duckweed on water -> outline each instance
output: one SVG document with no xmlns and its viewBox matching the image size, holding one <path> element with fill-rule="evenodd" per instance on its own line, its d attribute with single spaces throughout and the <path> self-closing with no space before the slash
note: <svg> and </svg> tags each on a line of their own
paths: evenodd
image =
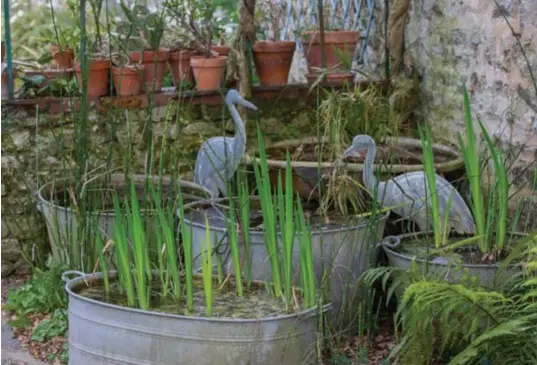
<svg viewBox="0 0 537 365">
<path fill-rule="evenodd" d="M 266 290 L 264 284 L 252 284 L 249 290 L 245 287 L 243 297 L 238 297 L 234 289 L 235 285 L 232 280 L 220 290 L 218 283 L 214 283 L 213 290 L 217 292 L 213 299 L 213 305 L 212 318 L 228 318 L 257 319 L 288 314 L 284 301 L 280 298 L 276 298 Z M 206 317 L 205 300 L 202 282 L 198 279 L 194 279 L 193 312 L 188 312 L 185 297 L 175 300 L 171 296 L 162 297 L 162 290 L 156 281 L 152 287 L 150 302 L 150 311 L 199 317 Z M 105 290 L 102 282 L 90 284 L 88 287 L 84 286 L 79 292 L 83 297 L 116 305 L 127 306 L 127 297 L 120 294 L 117 281 L 110 283 L 110 292 L 108 298 L 105 297 Z M 299 307 L 295 310 L 303 310 L 299 301 Z M 301 296 L 297 294 L 296 298 L 300 301 Z"/>
</svg>

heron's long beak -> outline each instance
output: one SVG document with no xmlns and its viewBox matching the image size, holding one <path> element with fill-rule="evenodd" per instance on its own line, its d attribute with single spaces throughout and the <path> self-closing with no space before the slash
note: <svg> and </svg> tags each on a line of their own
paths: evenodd
<svg viewBox="0 0 537 365">
<path fill-rule="evenodd" d="M 250 102 L 242 98 L 239 98 L 237 101 L 237 103 L 245 107 L 256 111 L 258 110 L 256 106 Z"/>
<path fill-rule="evenodd" d="M 343 156 L 345 158 L 350 157 L 354 157 L 358 158 L 362 155 L 356 149 L 351 146 L 352 147 L 350 147 L 344 151 Z"/>
</svg>

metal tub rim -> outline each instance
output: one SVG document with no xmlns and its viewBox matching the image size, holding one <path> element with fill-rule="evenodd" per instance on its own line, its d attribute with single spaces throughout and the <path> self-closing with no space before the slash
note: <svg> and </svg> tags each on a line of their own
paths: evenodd
<svg viewBox="0 0 537 365">
<path fill-rule="evenodd" d="M 37 209 L 42 212 L 42 205 L 47 205 L 51 207 L 56 211 L 72 214 L 76 214 L 71 207 L 54 204 L 51 200 L 44 198 L 43 194 L 46 188 L 58 183 L 59 183 L 58 187 L 64 186 L 65 182 L 71 181 L 73 177 L 66 177 L 64 178 L 56 179 L 48 182 L 40 186 L 35 194 L 37 201 Z M 189 180 L 178 179 L 177 181 L 181 187 L 186 187 L 205 192 L 210 197 L 210 191 L 204 187 L 194 182 L 188 181 Z M 115 217 L 115 212 L 111 211 L 106 211 L 95 211 L 89 212 L 86 214 L 102 217 Z M 147 176 L 135 174 L 133 175 L 135 183 L 140 181 L 138 180 Z M 112 174 L 112 178 L 117 177 L 122 177 L 122 174 Z M 171 182 L 170 179 L 163 178 L 163 182 Z M 154 180 L 159 176 L 149 176 Z M 199 200 L 203 199 L 201 196 Z"/>
<path fill-rule="evenodd" d="M 366 228 L 369 224 L 369 216 L 366 216 L 363 221 L 356 225 L 349 225 L 336 228 L 322 229 L 312 229 L 311 233 L 313 236 L 341 232 L 353 231 L 354 230 Z M 208 199 L 189 203 L 184 205 L 183 210 L 191 209 L 195 205 L 216 203 L 228 200 L 231 198 L 219 198 L 214 200 Z M 193 221 L 185 217 L 184 219 L 186 223 L 198 228 L 202 228 L 205 229 L 205 224 Z M 381 215 L 382 211 L 377 214 L 377 221 L 386 221 L 389 217 L 391 210 L 387 210 L 384 215 Z M 224 233 L 227 232 L 227 228 L 218 227 L 210 225 L 209 228 L 212 231 L 220 232 Z M 253 231 L 249 230 L 250 235 L 259 236 L 264 236 L 264 231 Z M 260 199 L 259 196 L 252 196 L 251 199 Z M 179 211 L 178 216 L 180 217 Z"/>
<path fill-rule="evenodd" d="M 66 281 L 65 289 L 69 296 L 81 301 L 106 308 L 125 311 L 139 314 L 155 316 L 163 318 L 191 321 L 199 321 L 217 323 L 236 323 L 249 324 L 279 321 L 294 318 L 308 318 L 316 315 L 319 309 L 318 305 L 308 309 L 299 312 L 283 315 L 249 319 L 245 318 L 210 318 L 194 316 L 190 316 L 145 310 L 137 308 L 129 308 L 114 304 L 104 302 L 82 296 L 74 291 L 73 287 L 82 283 L 90 279 L 103 279 L 103 272 L 98 272 L 90 274 L 86 274 L 74 271 L 67 271 L 62 274 L 62 278 Z M 323 313 L 328 311 L 332 307 L 332 303 L 326 303 L 321 310 Z M 115 278 L 118 271 L 111 271 L 108 278 Z M 68 274 L 77 274 L 77 277 L 70 279 L 65 279 Z"/>
<path fill-rule="evenodd" d="M 435 262 L 422 258 L 416 258 L 414 259 L 412 255 L 406 255 L 395 251 L 393 248 L 397 247 L 403 239 L 415 236 L 424 236 L 433 232 L 421 231 L 423 232 L 410 233 L 394 236 L 388 236 L 382 239 L 379 244 L 386 253 L 387 255 L 409 261 L 414 261 L 432 266 L 443 267 L 453 266 L 453 263 L 447 262 L 449 263 Z M 493 268 L 499 268 L 503 265 L 501 263 L 487 264 L 471 264 L 463 263 L 462 266 L 468 268 L 482 269 Z M 526 233 L 516 232 L 511 232 L 512 235 L 519 236 L 530 236 Z M 520 266 L 516 264 L 511 264 L 506 267 L 511 269 Z"/>
</svg>

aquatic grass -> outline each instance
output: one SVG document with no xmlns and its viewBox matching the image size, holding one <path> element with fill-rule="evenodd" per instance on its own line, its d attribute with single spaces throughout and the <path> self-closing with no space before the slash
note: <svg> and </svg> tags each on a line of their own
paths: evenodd
<svg viewBox="0 0 537 365">
<path fill-rule="evenodd" d="M 114 209 L 116 217 L 115 234 L 115 242 L 114 242 L 116 257 L 116 261 L 118 272 L 120 287 L 127 297 L 128 306 L 133 307 L 135 304 L 135 293 L 130 265 L 131 263 L 128 242 L 127 233 L 120 206 L 118 197 L 115 193 L 113 196 Z"/>
<path fill-rule="evenodd" d="M 210 233 L 208 219 L 206 215 L 205 220 L 205 231 L 206 235 L 205 240 L 206 252 L 202 247 L 201 251 L 202 259 L 202 268 L 203 286 L 206 303 L 206 315 L 211 318 L 212 314 L 212 308 L 213 304 L 212 295 L 212 250 L 211 237 Z"/>
<path fill-rule="evenodd" d="M 438 248 L 442 245 L 442 232 L 440 232 L 440 221 L 439 210 L 438 193 L 436 187 L 436 175 L 434 165 L 434 157 L 432 147 L 432 141 L 429 127 L 425 126 L 425 137 L 421 127 L 418 130 L 422 147 L 425 173 L 427 180 L 428 192 L 426 192 L 428 198 L 430 192 L 432 207 L 432 214 L 434 230 L 434 237 L 435 247 Z M 447 226 L 443 227 L 447 230 Z"/>
<path fill-rule="evenodd" d="M 304 302 L 306 309 L 315 306 L 316 302 L 316 283 L 315 274 L 313 266 L 312 239 L 310 222 L 306 222 L 301 201 L 297 195 L 295 223 L 299 233 L 299 249 L 301 281 L 304 294 Z"/>
<path fill-rule="evenodd" d="M 248 182 L 245 177 L 238 185 L 238 196 L 241 226 L 243 227 L 243 237 L 245 268 L 245 274 L 247 287 L 249 288 L 251 284 L 251 270 L 250 243 L 250 236 L 248 231 L 251 211 L 250 206 L 250 202 Z"/>
<path fill-rule="evenodd" d="M 464 87 L 464 100 L 466 143 L 459 132 L 458 138 L 461 151 L 470 185 L 471 202 L 470 207 L 476 226 L 476 232 L 474 236 L 444 247 L 443 250 L 452 249 L 476 242 L 481 252 L 490 254 L 494 248 L 501 250 L 506 244 L 508 217 L 508 194 L 509 186 L 505 164 L 499 149 L 494 144 L 482 121 L 478 120 L 479 126 L 494 167 L 494 184 L 484 200 L 482 175 L 480 157 L 475 138 L 475 133 L 470 108 L 470 103 L 467 91 Z M 444 221 L 440 223 L 440 210 L 436 188 L 436 182 L 430 129 L 426 126 L 424 130 L 420 127 L 419 132 L 423 153 L 423 164 L 431 196 L 434 239 L 436 251 L 446 244 L 449 231 L 448 222 L 448 213 L 444 217 Z M 450 212 L 453 201 L 452 193 L 448 200 L 445 212 Z"/>
<path fill-rule="evenodd" d="M 286 155 L 285 188 L 285 193 L 283 190 L 281 175 L 281 170 L 278 175 L 277 194 L 276 198 L 277 202 L 279 222 L 279 227 L 281 234 L 281 240 L 283 248 L 283 264 L 284 294 L 288 309 L 290 308 L 292 296 L 292 274 L 293 252 L 295 235 L 294 232 L 294 221 L 292 173 L 291 167 L 290 154 L 287 150 Z"/>
<path fill-rule="evenodd" d="M 468 93 L 465 85 L 464 88 L 464 107 L 466 134 L 466 145 L 464 142 L 460 133 L 458 134 L 459 143 L 470 184 L 470 189 L 472 201 L 471 206 L 476 226 L 477 235 L 484 235 L 486 229 L 485 224 L 485 220 L 484 205 L 481 187 L 482 180 L 481 177 L 481 171 L 479 165 L 479 157 L 475 142 L 475 137 Z M 480 249 L 484 252 L 490 250 L 485 239 L 481 238 L 478 242 Z"/>
<path fill-rule="evenodd" d="M 258 146 L 260 154 L 260 168 L 254 163 L 253 165 L 254 173 L 260 199 L 261 208 L 263 219 L 265 243 L 270 264 L 275 295 L 279 296 L 282 295 L 282 291 L 278 250 L 278 243 L 276 227 L 276 219 L 275 208 L 273 203 L 267 161 L 262 134 L 258 124 L 257 129 Z"/>
<path fill-rule="evenodd" d="M 184 264 L 185 268 L 185 280 L 187 304 L 188 311 L 193 311 L 193 255 L 192 251 L 193 247 L 192 236 L 193 238 L 192 225 L 190 225 L 190 229 L 187 229 L 185 222 L 185 216 L 183 200 L 181 192 L 180 190 L 177 197 L 178 205 L 178 213 L 180 220 L 180 232 L 182 240 Z"/>
<path fill-rule="evenodd" d="M 233 199 L 229 199 L 230 204 L 229 211 L 230 212 L 228 228 L 230 246 L 231 250 L 231 254 L 236 280 L 236 285 L 237 295 L 242 298 L 243 295 L 242 278 L 240 258 L 238 243 L 238 235 L 236 223 L 235 208 L 235 204 Z"/>
<path fill-rule="evenodd" d="M 147 245 L 146 236 L 144 231 L 134 183 L 131 181 L 131 193 L 132 215 L 130 211 L 128 202 L 126 201 L 125 208 L 127 216 L 131 218 L 129 226 L 129 231 L 131 235 L 131 240 L 134 261 L 135 281 L 139 303 L 141 309 L 149 309 L 149 299 L 150 295 L 149 291 L 151 278 L 152 276 L 151 268 L 149 264 L 149 254 Z"/>
<path fill-rule="evenodd" d="M 160 229 L 156 228 L 155 233 L 157 236 L 157 242 L 164 241 L 164 246 L 158 242 L 157 246 L 158 250 L 159 272 L 163 289 L 163 294 L 166 294 L 170 278 L 172 283 L 172 294 L 175 299 L 178 299 L 181 295 L 181 284 L 178 266 L 178 259 L 176 249 L 176 241 L 173 226 L 173 215 L 170 208 L 167 206 L 165 212 L 161 206 L 161 200 L 155 191 L 152 184 L 150 184 L 150 188 L 153 198 L 157 215 L 157 223 Z M 167 260 L 162 257 L 165 255 Z M 162 236 L 160 233 L 162 229 Z"/>
</svg>

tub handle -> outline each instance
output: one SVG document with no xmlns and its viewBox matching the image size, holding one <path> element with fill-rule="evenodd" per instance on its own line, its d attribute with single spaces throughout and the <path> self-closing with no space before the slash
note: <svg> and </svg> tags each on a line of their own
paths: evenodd
<svg viewBox="0 0 537 365">
<path fill-rule="evenodd" d="M 381 246 L 385 246 L 386 247 L 393 250 L 399 246 L 401 242 L 401 239 L 397 236 L 388 236 L 384 238 L 377 244 L 377 247 Z"/>
<path fill-rule="evenodd" d="M 64 282 L 67 282 L 71 280 L 67 276 L 71 275 L 75 275 L 75 278 L 85 276 L 86 274 L 80 271 L 73 270 L 69 270 L 62 273 L 61 278 Z"/>
</svg>

